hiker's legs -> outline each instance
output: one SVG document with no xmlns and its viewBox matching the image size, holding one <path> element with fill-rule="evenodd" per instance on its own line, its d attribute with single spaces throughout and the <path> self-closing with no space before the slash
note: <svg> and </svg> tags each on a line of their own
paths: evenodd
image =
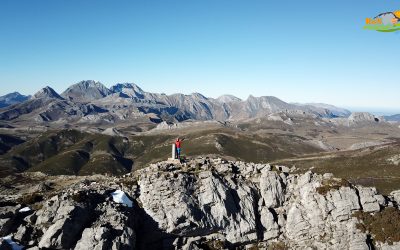
<svg viewBox="0 0 400 250">
<path fill-rule="evenodd" d="M 181 148 L 177 148 L 177 158 L 180 159 Z"/>
</svg>

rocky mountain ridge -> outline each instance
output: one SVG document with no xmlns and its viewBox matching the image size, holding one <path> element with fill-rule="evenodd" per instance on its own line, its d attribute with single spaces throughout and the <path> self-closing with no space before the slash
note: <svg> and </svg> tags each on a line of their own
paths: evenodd
<svg viewBox="0 0 400 250">
<path fill-rule="evenodd" d="M 168 162 L 160 162 L 120 178 L 97 176 L 85 177 L 65 186 L 58 193 L 51 192 L 53 184 L 62 182 L 63 177 L 51 184 L 48 178 L 42 177 L 46 181 L 29 190 L 37 190 L 33 199 L 32 193 L 22 195 L 14 190 L 0 192 L 3 201 L 0 205 L 0 232 L 2 237 L 9 235 L 8 239 L 31 249 L 215 249 L 315 249 L 398 249 L 400 245 L 400 210 L 400 191 L 394 191 L 388 196 L 380 195 L 375 188 L 354 186 L 343 180 L 334 178 L 331 174 L 318 175 L 311 172 L 296 174 L 296 169 L 265 164 L 226 161 L 222 159 L 200 157 L 183 164 L 172 164 Z M 132 201 L 132 207 L 121 199 L 115 199 L 115 193 L 124 194 Z"/>
<path fill-rule="evenodd" d="M 233 120 L 255 118 L 278 112 L 296 111 L 321 117 L 329 118 L 338 117 L 347 117 L 351 112 L 328 105 L 323 106 L 310 104 L 304 105 L 289 104 L 273 96 L 266 96 L 258 97 L 250 96 L 245 101 L 236 97 L 227 95 L 215 99 L 206 97 L 198 93 L 188 95 L 178 94 L 169 95 L 146 92 L 134 83 L 119 83 L 109 88 L 105 87 L 102 83 L 91 80 L 80 82 L 71 86 L 60 95 L 48 86 L 35 94 L 33 100 L 29 100 L 4 108 L 0 112 L 0 119 L 14 123 L 20 121 L 27 122 L 31 121 L 54 124 L 73 123 L 106 123 L 110 124 L 144 118 L 159 122 L 163 121 L 174 122 L 189 120 Z"/>
</svg>

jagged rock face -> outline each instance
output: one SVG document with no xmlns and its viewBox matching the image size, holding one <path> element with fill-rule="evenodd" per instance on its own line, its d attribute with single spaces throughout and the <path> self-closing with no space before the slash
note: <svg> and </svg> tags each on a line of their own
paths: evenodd
<svg viewBox="0 0 400 250">
<path fill-rule="evenodd" d="M 332 179 L 330 175 L 321 176 L 309 172 L 303 175 L 294 175 L 281 172 L 271 171 L 269 166 L 253 164 L 232 164 L 226 163 L 211 167 L 207 164 L 202 166 L 203 171 L 198 174 L 193 174 L 172 170 L 165 172 L 158 169 L 169 168 L 159 164 L 141 172 L 139 184 L 141 192 L 140 200 L 145 210 L 158 224 L 165 231 L 187 238 L 195 235 L 205 237 L 211 234 L 223 235 L 221 239 L 226 240 L 232 245 L 260 241 L 284 241 L 289 248 L 300 249 L 311 247 L 318 249 L 369 249 L 366 234 L 357 229 L 357 219 L 352 216 L 354 211 L 376 212 L 387 205 L 386 199 L 373 188 L 346 186 L 330 190 L 325 194 L 318 193 L 318 188 L 324 185 L 324 181 Z M 188 244 L 193 247 L 193 241 L 187 240 Z"/>
<path fill-rule="evenodd" d="M 264 205 L 268 208 L 273 208 L 278 207 L 282 205 L 284 201 L 284 192 L 285 184 L 284 184 L 282 179 L 276 172 L 268 171 L 263 171 L 263 172 L 260 178 L 260 192 L 263 199 Z"/>
<path fill-rule="evenodd" d="M 291 201 L 285 207 L 287 214 L 287 220 L 283 231 L 288 239 L 290 240 L 293 247 L 313 246 L 319 249 L 329 248 L 330 245 L 334 245 L 341 249 L 369 249 L 365 242 L 367 237 L 356 230 L 356 220 L 352 218 L 352 212 L 361 209 L 356 190 L 349 187 L 343 187 L 338 190 L 331 191 L 324 196 L 315 192 L 316 188 L 320 185 L 319 176 L 314 176 L 309 172 L 304 175 L 299 177 L 295 186 L 289 187 L 290 197 Z"/>
<path fill-rule="evenodd" d="M 0 236 L 4 236 L 18 228 L 12 237 L 20 244 L 29 247 L 35 246 L 41 249 L 134 249 L 136 242 L 136 235 L 134 231 L 134 210 L 121 204 L 113 202 L 110 197 L 111 189 L 98 185 L 87 186 L 86 183 L 69 189 L 47 200 L 39 210 L 22 213 L 19 206 L 13 207 L 1 207 L 0 213 L 3 217 L 7 217 L 7 221 L 0 228 Z"/>
<path fill-rule="evenodd" d="M 389 205 L 398 209 L 399 191 L 394 192 L 388 197 L 381 196 L 374 188 L 354 186 L 335 178 L 330 174 L 320 175 L 309 172 L 302 174 L 292 174 L 290 169 L 280 165 L 272 169 L 271 165 L 237 162 L 230 162 L 218 159 L 197 158 L 185 164 L 173 165 L 167 162 L 162 162 L 120 178 L 112 178 L 99 184 L 86 182 L 70 187 L 59 194 L 45 201 L 42 207 L 37 210 L 23 213 L 19 212 L 21 207 L 10 204 L 0 206 L 0 232 L 2 236 L 11 234 L 16 241 L 30 247 L 36 246 L 43 249 L 201 249 L 211 244 L 218 249 L 257 246 L 266 249 L 278 243 L 290 249 L 371 249 L 367 233 L 362 232 L 357 225 L 360 221 L 354 212 L 377 213 Z M 125 191 L 133 202 L 132 208 L 114 202 L 110 195 L 114 190 L 119 188 Z M 395 249 L 399 243 L 390 246 L 383 242 L 373 242 L 378 249 Z"/>
<path fill-rule="evenodd" d="M 227 180 L 210 171 L 206 171 L 199 174 L 198 178 L 190 174 L 183 174 L 165 181 L 165 176 L 162 174 L 149 175 L 140 180 L 141 192 L 140 200 L 145 210 L 154 220 L 158 222 L 160 227 L 167 232 L 176 234 L 184 237 L 193 236 L 197 234 L 204 235 L 221 230 L 225 232 L 228 240 L 234 243 L 241 242 L 246 242 L 257 239 L 255 219 L 256 216 L 254 208 L 257 201 L 252 193 L 252 188 L 246 185 L 237 186 L 231 180 Z M 173 208 L 173 213 L 167 212 L 172 210 Z M 165 192 L 159 192 L 165 189 Z"/>
</svg>

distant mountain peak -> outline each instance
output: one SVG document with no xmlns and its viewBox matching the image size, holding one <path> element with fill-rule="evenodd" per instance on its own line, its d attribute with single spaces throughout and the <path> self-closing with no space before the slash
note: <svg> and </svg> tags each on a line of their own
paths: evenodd
<svg viewBox="0 0 400 250">
<path fill-rule="evenodd" d="M 191 94 L 191 96 L 201 99 L 209 99 L 200 93 L 195 92 Z"/>
<path fill-rule="evenodd" d="M 13 92 L 0 97 L 0 108 L 2 108 L 15 104 L 23 102 L 32 97 L 23 95 L 18 92 Z"/>
<path fill-rule="evenodd" d="M 110 89 L 113 93 L 117 93 L 122 94 L 127 97 L 130 98 L 136 98 L 143 99 L 146 92 L 142 90 L 139 86 L 133 83 L 117 83 L 117 84 L 111 87 Z"/>
<path fill-rule="evenodd" d="M 8 94 L 4 95 L 7 96 L 17 96 L 21 95 L 19 92 L 15 91 L 13 92 L 12 92 Z"/>
<path fill-rule="evenodd" d="M 218 97 L 217 100 L 218 101 L 221 103 L 227 103 L 235 102 L 239 102 L 243 101 L 239 98 L 235 96 L 231 95 L 222 95 Z"/>
<path fill-rule="evenodd" d="M 93 80 L 84 80 L 72 85 L 60 95 L 67 99 L 75 101 L 84 102 L 90 101 L 102 98 L 113 93 L 108 88 L 104 86 L 101 82 Z"/>
<path fill-rule="evenodd" d="M 107 89 L 101 82 L 94 80 L 83 80 L 79 82 L 70 86 L 69 88 L 74 88 L 78 87 L 83 88 L 94 88 Z"/>
<path fill-rule="evenodd" d="M 91 87 L 101 87 L 105 86 L 100 82 L 95 80 L 83 80 L 71 86 L 78 85 L 85 86 L 86 88 Z"/>
<path fill-rule="evenodd" d="M 112 92 L 116 93 L 119 92 L 123 92 L 124 89 L 133 89 L 135 91 L 139 93 L 144 93 L 143 89 L 140 88 L 137 84 L 133 83 L 117 83 L 117 84 L 113 86 L 110 88 Z"/>
<path fill-rule="evenodd" d="M 43 88 L 36 93 L 34 94 L 33 98 L 50 98 L 63 99 L 55 90 L 48 86 L 47 86 Z"/>
<path fill-rule="evenodd" d="M 0 96 L 0 101 L 11 99 L 13 99 L 23 97 L 27 97 L 29 96 L 25 96 L 21 94 L 18 92 L 12 92 L 10 93 L 9 93 L 3 96 Z"/>
</svg>

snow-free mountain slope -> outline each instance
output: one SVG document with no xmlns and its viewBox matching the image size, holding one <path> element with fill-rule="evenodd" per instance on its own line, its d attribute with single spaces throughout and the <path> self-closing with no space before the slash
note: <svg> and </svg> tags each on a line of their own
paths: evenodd
<svg viewBox="0 0 400 250">
<path fill-rule="evenodd" d="M 0 108 L 3 108 L 12 105 L 17 104 L 24 101 L 28 100 L 31 96 L 28 96 L 22 95 L 18 92 L 13 92 L 0 97 Z"/>
<path fill-rule="evenodd" d="M 82 81 L 78 83 L 71 86 L 62 93 L 61 95 L 68 100 L 74 101 L 77 102 L 90 102 L 90 101 L 102 98 L 112 93 L 112 91 L 110 90 L 101 83 L 97 81 L 91 80 L 85 80 L 87 81 Z"/>
</svg>

